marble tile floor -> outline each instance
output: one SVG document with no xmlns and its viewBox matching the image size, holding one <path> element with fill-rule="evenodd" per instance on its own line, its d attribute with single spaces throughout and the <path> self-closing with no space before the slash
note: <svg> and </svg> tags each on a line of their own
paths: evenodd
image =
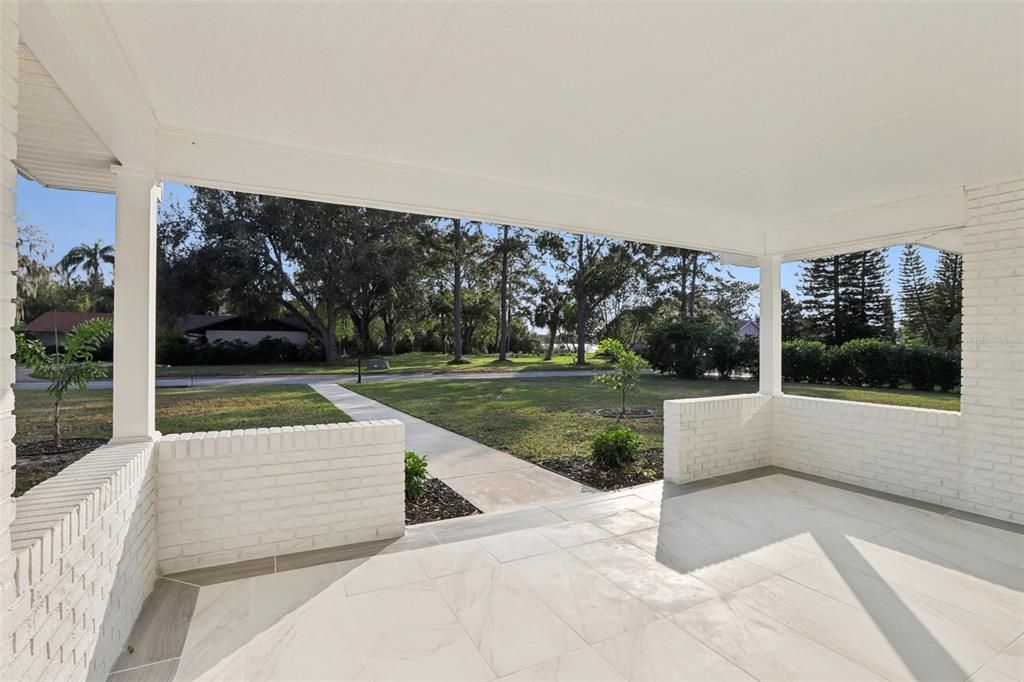
<svg viewBox="0 0 1024 682">
<path fill-rule="evenodd" d="M 981 524 L 950 511 L 765 469 L 755 476 L 690 487 L 654 484 L 588 500 L 412 527 L 401 541 L 272 558 L 270 571 L 266 561 L 162 577 L 143 611 L 110 680 L 575 680 L 1024 680 L 1024 532 L 1009 524 Z"/>
</svg>

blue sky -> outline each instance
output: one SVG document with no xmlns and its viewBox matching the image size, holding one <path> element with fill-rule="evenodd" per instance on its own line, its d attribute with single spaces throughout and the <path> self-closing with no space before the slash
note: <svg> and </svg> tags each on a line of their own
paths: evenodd
<svg viewBox="0 0 1024 682">
<path fill-rule="evenodd" d="M 113 195 L 43 188 L 36 183 L 19 176 L 17 186 L 17 201 L 19 221 L 23 224 L 35 224 L 46 232 L 54 246 L 51 261 L 55 261 L 71 248 L 82 242 L 91 242 L 98 238 L 110 244 L 114 239 L 115 202 Z M 167 182 L 164 185 L 164 203 L 187 201 L 191 191 L 188 186 Z M 799 262 L 785 263 L 782 268 L 783 287 L 795 293 L 800 269 Z M 890 270 L 890 291 L 897 291 L 897 270 L 900 248 L 890 248 L 887 253 Z M 734 276 L 745 281 L 758 282 L 757 268 L 729 267 Z M 921 252 L 930 271 L 934 266 L 939 252 L 923 246 Z"/>
</svg>

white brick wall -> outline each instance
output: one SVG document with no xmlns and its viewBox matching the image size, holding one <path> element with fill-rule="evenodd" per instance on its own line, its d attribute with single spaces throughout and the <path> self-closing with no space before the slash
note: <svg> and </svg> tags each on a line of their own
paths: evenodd
<svg viewBox="0 0 1024 682">
<path fill-rule="evenodd" d="M 12 660 L 11 646 L 7 646 L 13 636 L 13 625 L 7 613 L 15 601 L 14 571 L 15 560 L 11 550 L 10 527 L 15 515 L 13 499 L 15 452 L 11 439 L 14 433 L 14 395 L 11 386 L 14 380 L 14 363 L 12 359 L 14 340 L 11 328 L 15 321 L 13 301 L 16 295 L 16 227 L 14 221 L 16 172 L 12 162 L 17 155 L 16 133 L 17 129 L 18 77 L 19 3 L 14 0 L 0 1 L 0 642 L 5 643 L 0 652 L 0 671 L 7 670 Z"/>
<path fill-rule="evenodd" d="M 750 401 L 754 396 L 665 402 L 666 479 L 682 482 L 769 463 L 999 518 L 1024 523 L 1024 177 L 965 189 L 963 353 L 961 413 L 956 413 L 787 396 L 772 397 L 769 410 Z"/>
<path fill-rule="evenodd" d="M 978 513 L 1024 521 L 1024 177 L 967 190 L 967 222 L 964 232 L 964 285 L 962 393 L 964 478 L 961 487 L 961 507 Z"/>
<path fill-rule="evenodd" d="M 16 499 L 17 517 L 11 529 L 16 568 L 13 603 L 4 618 L 11 630 L 4 642 L 6 666 L 0 670 L 0 679 L 35 680 L 104 679 L 115 661 L 156 578 L 155 489 L 152 443 L 102 447 Z"/>
<path fill-rule="evenodd" d="M 953 412 L 791 396 L 776 396 L 772 401 L 773 427 L 772 464 L 934 503 L 957 506 L 961 478 L 959 433 L 961 416 Z"/>
<path fill-rule="evenodd" d="M 665 430 L 664 434 L 665 476 L 667 480 L 683 483 L 770 464 L 771 418 L 769 411 L 769 397 L 758 394 L 664 401 Z"/>
<path fill-rule="evenodd" d="M 318 548 L 401 536 L 404 532 L 404 424 L 395 420 L 208 433 L 169 435 L 158 441 L 158 557 L 160 570 L 164 573 Z"/>
</svg>

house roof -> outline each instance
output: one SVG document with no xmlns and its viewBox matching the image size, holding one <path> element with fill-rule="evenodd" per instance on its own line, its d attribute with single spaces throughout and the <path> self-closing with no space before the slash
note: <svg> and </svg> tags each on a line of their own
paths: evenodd
<svg viewBox="0 0 1024 682">
<path fill-rule="evenodd" d="M 113 319 L 113 313 L 58 311 L 49 311 L 41 315 L 26 325 L 25 330 L 34 333 L 50 333 L 54 332 L 65 333 L 70 332 L 76 325 L 96 318 Z"/>
<path fill-rule="evenodd" d="M 202 329 L 212 324 L 226 320 L 233 319 L 237 316 L 227 314 L 194 314 L 181 317 L 178 321 L 178 327 L 185 333 L 189 333 L 193 331 Z"/>
<path fill-rule="evenodd" d="M 186 330 L 189 334 L 214 330 L 251 331 L 308 331 L 306 326 L 299 318 L 289 317 L 283 317 L 261 320 L 255 320 L 237 316 L 207 316 L 211 317 L 221 317 L 222 319 L 214 320 L 206 324 L 195 326 Z"/>
</svg>

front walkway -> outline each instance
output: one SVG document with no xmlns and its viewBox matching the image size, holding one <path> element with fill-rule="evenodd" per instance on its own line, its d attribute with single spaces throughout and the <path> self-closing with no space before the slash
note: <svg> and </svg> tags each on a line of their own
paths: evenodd
<svg viewBox="0 0 1024 682">
<path fill-rule="evenodd" d="M 442 480 L 483 512 L 491 512 L 592 494 L 588 487 L 523 460 L 399 411 L 344 388 L 333 382 L 317 382 L 309 385 L 356 421 L 398 419 L 406 425 L 406 449 L 427 456 L 430 475 Z"/>
<path fill-rule="evenodd" d="M 464 680 L 726 680 L 835 679 L 1020 680 L 1024 674 L 1024 568 L 1024 535 L 936 511 L 770 471 L 766 476 L 733 482 L 720 480 L 686 488 L 659 484 L 532 509 L 446 521 L 410 528 L 406 538 L 356 555 L 351 547 L 281 557 L 261 574 L 217 568 L 162 578 L 128 641 L 134 652 L 122 656 L 110 681 L 259 679 Z"/>
</svg>

